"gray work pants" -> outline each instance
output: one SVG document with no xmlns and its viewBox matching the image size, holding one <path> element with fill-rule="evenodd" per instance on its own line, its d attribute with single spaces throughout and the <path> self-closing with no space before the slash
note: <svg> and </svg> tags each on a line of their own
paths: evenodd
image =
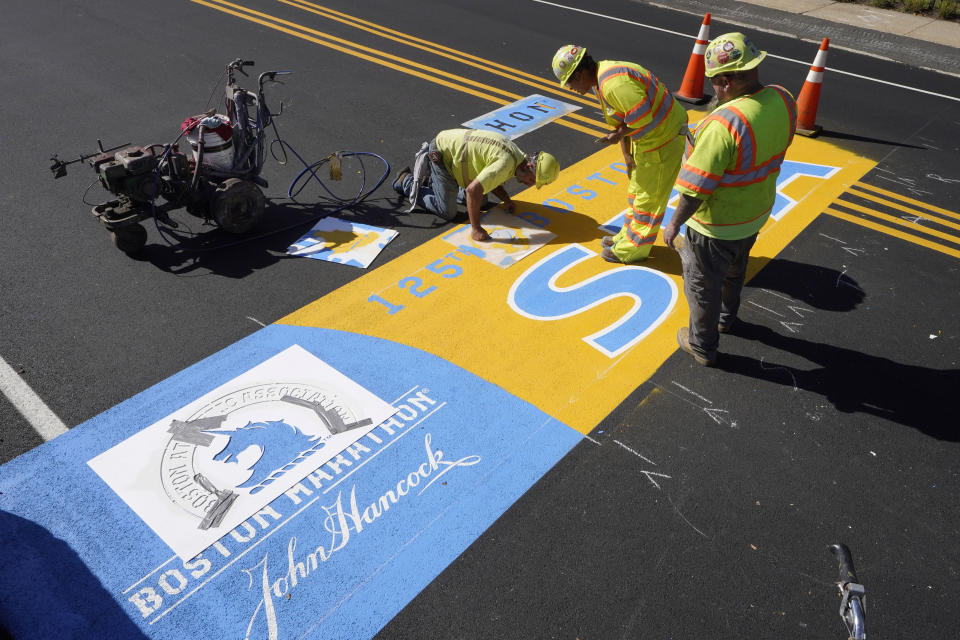
<svg viewBox="0 0 960 640">
<path fill-rule="evenodd" d="M 463 195 L 463 190 L 458 184 L 455 178 L 448 173 L 441 159 L 436 162 L 430 160 L 430 176 L 427 182 L 419 188 L 417 205 L 447 221 L 454 219 L 458 213 L 457 205 L 459 196 Z M 399 186 L 402 193 L 407 196 L 412 192 L 413 182 L 413 176 L 408 174 Z M 436 147 L 436 141 L 432 140 L 429 145 L 430 154 L 439 158 L 439 153 Z"/>
<path fill-rule="evenodd" d="M 740 304 L 740 298 L 750 251 L 757 238 L 757 234 L 738 240 L 723 240 L 711 238 L 699 233 L 688 226 L 686 230 L 686 242 L 680 253 L 683 266 L 684 291 L 690 309 L 689 326 L 689 342 L 693 351 L 708 358 L 714 358 L 719 344 L 718 324 L 729 325 L 735 320 Z"/>
</svg>

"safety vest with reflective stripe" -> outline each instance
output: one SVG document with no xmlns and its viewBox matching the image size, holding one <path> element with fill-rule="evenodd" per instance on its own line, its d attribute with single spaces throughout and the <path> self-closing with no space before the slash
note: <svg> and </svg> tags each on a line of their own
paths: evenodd
<svg viewBox="0 0 960 640">
<path fill-rule="evenodd" d="M 769 216 L 776 198 L 776 182 L 785 153 L 793 138 L 797 117 L 796 105 L 791 94 L 782 87 L 770 85 L 753 94 L 737 98 L 723 105 L 706 117 L 696 128 L 695 143 L 678 176 L 676 186 L 678 191 L 704 201 L 687 224 L 704 235 L 724 239 L 748 238 L 761 228 Z"/>
<path fill-rule="evenodd" d="M 629 134 L 634 144 L 633 151 L 643 151 L 658 148 L 678 135 L 686 124 L 687 116 L 685 109 L 677 102 L 663 84 L 650 72 L 639 65 L 627 62 L 599 61 L 598 66 L 598 96 L 606 122 L 615 127 L 624 123 L 634 131 Z"/>
<path fill-rule="evenodd" d="M 516 168 L 525 160 L 525 154 L 516 144 L 501 134 L 484 130 L 452 129 L 439 132 L 435 140 L 437 149 L 441 152 L 442 161 L 449 174 L 457 181 L 460 186 L 466 188 L 475 178 L 479 181 L 486 193 L 500 186 L 515 175 Z"/>
</svg>

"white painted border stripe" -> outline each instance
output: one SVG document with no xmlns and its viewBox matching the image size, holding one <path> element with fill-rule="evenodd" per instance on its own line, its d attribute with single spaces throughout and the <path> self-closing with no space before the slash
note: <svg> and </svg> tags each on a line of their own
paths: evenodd
<svg viewBox="0 0 960 640">
<path fill-rule="evenodd" d="M 625 19 L 598 13 L 543 0 L 531 0 L 534 2 L 591 15 L 598 17 L 655 30 L 674 35 L 690 38 L 690 35 Z M 895 83 L 880 79 L 831 68 L 831 73 L 845 75 L 916 92 L 960 102 L 960 97 L 951 96 Z M 768 57 L 805 65 L 810 63 L 768 53 Z M 665 5 L 654 5 L 668 8 L 672 8 Z M 833 46 L 834 49 L 843 49 L 839 46 Z M 858 53 L 863 53 L 852 49 L 846 49 Z"/>
<path fill-rule="evenodd" d="M 67 427 L 49 408 L 43 401 L 23 380 L 20 376 L 4 359 L 0 357 L 0 390 L 26 419 L 44 441 L 48 441 L 66 432 Z"/>
</svg>

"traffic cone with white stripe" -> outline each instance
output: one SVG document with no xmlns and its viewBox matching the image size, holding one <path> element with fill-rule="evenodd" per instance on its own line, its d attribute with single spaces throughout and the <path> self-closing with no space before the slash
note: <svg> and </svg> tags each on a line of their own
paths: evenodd
<svg viewBox="0 0 960 640">
<path fill-rule="evenodd" d="M 829 38 L 824 38 L 814 61 L 809 71 L 805 82 L 797 100 L 797 127 L 796 132 L 801 135 L 812 137 L 817 135 L 821 131 L 822 127 L 816 124 L 816 118 L 829 42 Z"/>
<path fill-rule="evenodd" d="M 680 89 L 673 94 L 679 100 L 693 104 L 704 104 L 709 98 L 703 93 L 705 66 L 704 56 L 709 39 L 711 13 L 706 13 L 699 31 Z"/>
</svg>

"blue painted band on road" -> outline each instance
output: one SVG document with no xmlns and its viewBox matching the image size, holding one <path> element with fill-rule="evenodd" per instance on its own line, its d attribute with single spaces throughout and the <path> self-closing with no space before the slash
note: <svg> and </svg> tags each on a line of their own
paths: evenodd
<svg viewBox="0 0 960 640">
<path fill-rule="evenodd" d="M 15 638 L 74 637 L 80 628 L 91 637 L 179 639 L 189 637 L 281 638 L 286 637 L 364 638 L 375 634 L 583 437 L 579 433 L 505 391 L 433 355 L 386 340 L 332 330 L 274 325 L 266 328 L 0 468 L 0 532 L 4 541 L 0 554 L 5 570 L 0 577 L 0 618 Z M 193 559 L 182 562 L 85 463 L 183 405 L 184 399 L 202 396 L 292 345 L 299 345 L 395 407 L 398 412 Z"/>
</svg>

